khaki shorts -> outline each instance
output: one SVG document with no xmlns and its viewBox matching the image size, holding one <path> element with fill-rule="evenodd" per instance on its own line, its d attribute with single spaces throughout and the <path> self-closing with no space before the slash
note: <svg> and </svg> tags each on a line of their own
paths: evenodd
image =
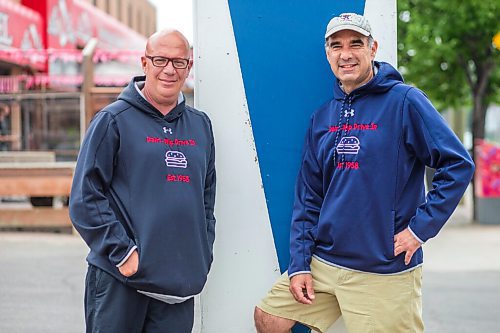
<svg viewBox="0 0 500 333">
<path fill-rule="evenodd" d="M 348 333 L 370 333 L 374 332 L 409 333 L 419 333 L 424 331 L 422 316 L 421 295 L 422 267 L 410 271 L 394 275 L 383 275 L 358 272 L 331 266 L 313 258 L 311 264 L 315 297 L 312 305 L 307 305 L 296 302 L 289 290 L 289 279 L 286 271 L 258 306 L 262 310 L 267 313 L 299 322 L 318 332 L 325 332 L 342 314 Z"/>
</svg>

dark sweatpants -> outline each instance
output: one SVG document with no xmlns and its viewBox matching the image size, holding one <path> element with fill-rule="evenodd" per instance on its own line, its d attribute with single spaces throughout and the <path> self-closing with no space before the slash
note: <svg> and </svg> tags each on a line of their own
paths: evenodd
<svg viewBox="0 0 500 333">
<path fill-rule="evenodd" d="M 150 298 L 123 284 L 107 273 L 97 267 L 89 265 L 86 278 L 85 299 L 86 333 L 170 333 L 191 333 L 194 319 L 194 299 L 176 304 L 169 304 Z"/>
</svg>

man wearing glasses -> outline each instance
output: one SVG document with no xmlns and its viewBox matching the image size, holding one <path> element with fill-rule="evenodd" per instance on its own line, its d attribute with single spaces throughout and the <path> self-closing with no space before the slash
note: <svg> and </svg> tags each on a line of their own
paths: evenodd
<svg viewBox="0 0 500 333">
<path fill-rule="evenodd" d="M 193 325 L 194 307 L 193 297 L 201 292 L 211 265 L 215 226 L 214 208 L 215 198 L 215 152 L 211 122 L 206 114 L 186 105 L 181 90 L 192 66 L 189 42 L 179 31 L 165 30 L 154 34 L 148 39 L 145 52 L 141 59 L 144 76 L 135 77 L 114 102 L 96 114 L 89 127 L 79 153 L 70 200 L 70 215 L 72 222 L 90 249 L 87 259 L 89 265 L 86 278 L 85 303 L 86 332 L 134 332 L 190 333 Z"/>
</svg>

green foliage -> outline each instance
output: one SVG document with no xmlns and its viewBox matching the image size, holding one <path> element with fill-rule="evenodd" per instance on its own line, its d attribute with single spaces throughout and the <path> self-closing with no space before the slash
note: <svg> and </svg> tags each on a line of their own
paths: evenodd
<svg viewBox="0 0 500 333">
<path fill-rule="evenodd" d="M 500 83 L 500 51 L 493 46 L 492 39 L 495 34 L 500 31 L 499 18 L 499 0 L 398 0 L 398 60 L 401 72 L 408 83 L 416 85 L 426 93 L 439 110 L 450 107 L 454 108 L 466 106 L 472 107 L 475 93 L 481 100 L 484 107 L 492 102 L 500 102 L 498 90 Z M 477 84 L 484 77 L 488 77 L 484 94 L 478 93 Z"/>
</svg>

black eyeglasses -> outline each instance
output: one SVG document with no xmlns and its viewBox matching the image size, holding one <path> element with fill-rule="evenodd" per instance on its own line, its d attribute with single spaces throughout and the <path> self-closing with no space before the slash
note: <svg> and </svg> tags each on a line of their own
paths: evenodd
<svg viewBox="0 0 500 333">
<path fill-rule="evenodd" d="M 172 62 L 173 67 L 177 69 L 186 69 L 189 63 L 189 59 L 179 58 L 169 58 L 158 56 L 151 56 L 145 55 L 146 58 L 150 59 L 154 67 L 165 67 L 170 63 L 168 62 Z"/>
</svg>

